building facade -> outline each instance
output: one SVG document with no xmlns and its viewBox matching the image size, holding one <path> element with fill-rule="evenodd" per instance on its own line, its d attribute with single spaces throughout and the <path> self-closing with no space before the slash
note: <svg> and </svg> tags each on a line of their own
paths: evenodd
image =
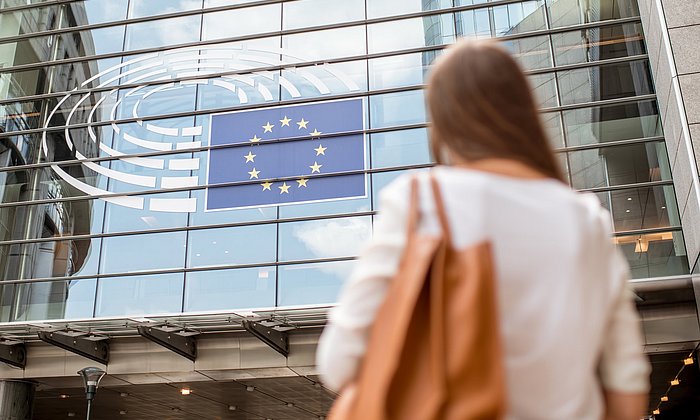
<svg viewBox="0 0 700 420">
<path fill-rule="evenodd" d="M 651 411 L 663 419 L 660 397 L 673 396 L 664 384 L 682 373 L 682 360 L 695 357 L 700 331 L 692 274 L 699 254 L 700 185 L 692 137 L 699 119 L 694 86 L 700 66 L 691 44 L 698 39 L 699 6 L 679 0 L 181 0 L 0 0 L 0 336 L 8 346 L 21 345 L 28 352 L 24 368 L 0 370 L 0 378 L 30 380 L 40 384 L 38 393 L 75 387 L 72 367 L 92 363 L 81 356 L 49 355 L 57 345 L 41 335 L 47 332 L 110 343 L 112 356 L 100 359 L 114 388 L 192 382 L 208 388 L 219 409 L 203 418 L 317 418 L 324 415 L 332 396 L 316 386 L 312 349 L 327 308 L 333 304 L 363 241 L 370 237 L 380 189 L 402 173 L 431 167 L 423 89 L 429 64 L 459 37 L 494 38 L 509 50 L 527 72 L 554 148 L 573 188 L 594 193 L 612 214 L 615 239 L 630 264 L 652 359 L 656 362 Z M 140 364 L 132 348 L 146 344 L 145 325 L 199 339 L 200 355 L 162 366 Z M 286 400 L 273 391 L 243 393 L 238 404 L 225 400 L 214 387 L 273 387 L 292 376 L 272 371 L 288 367 L 319 395 L 315 403 Z M 257 339 L 244 320 L 284 334 L 292 348 L 272 350 L 264 344 L 243 348 Z M 149 418 L 144 401 L 104 407 L 104 419 L 119 411 L 134 418 Z M 36 405 L 35 418 L 55 418 L 78 409 L 43 403 Z M 193 418 L 197 405 L 160 404 L 174 418 Z M 223 354 L 235 350 L 256 360 L 249 367 L 241 359 L 232 366 Z M 69 368 L 51 369 L 61 357 L 70 357 Z M 304 347 L 302 360 L 293 363 L 295 345 Z M 242 379 L 270 381 L 250 386 Z"/>
</svg>

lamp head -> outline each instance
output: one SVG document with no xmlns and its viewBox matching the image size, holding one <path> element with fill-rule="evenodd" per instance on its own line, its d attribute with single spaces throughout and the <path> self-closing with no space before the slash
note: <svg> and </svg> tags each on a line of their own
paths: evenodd
<svg viewBox="0 0 700 420">
<path fill-rule="evenodd" d="M 106 373 L 106 372 L 99 368 L 95 367 L 86 367 L 77 372 L 83 379 L 86 392 L 86 397 L 89 401 L 93 399 L 100 381 Z"/>
</svg>

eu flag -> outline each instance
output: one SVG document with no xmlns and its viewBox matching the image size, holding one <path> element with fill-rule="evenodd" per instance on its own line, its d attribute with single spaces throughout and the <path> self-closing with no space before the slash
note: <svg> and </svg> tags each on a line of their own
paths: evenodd
<svg viewBox="0 0 700 420">
<path fill-rule="evenodd" d="M 333 134 L 363 130 L 364 122 L 362 98 L 216 114 L 211 116 L 210 141 L 211 146 L 228 145 L 232 147 L 215 148 L 210 151 L 208 170 L 208 187 L 206 197 L 206 210 L 216 210 L 307 202 L 366 196 L 366 183 L 364 173 L 341 175 L 322 175 L 350 171 L 361 171 L 365 169 L 364 137 L 362 133 L 339 135 Z M 214 186 L 218 183 L 244 182 L 244 185 Z"/>
</svg>

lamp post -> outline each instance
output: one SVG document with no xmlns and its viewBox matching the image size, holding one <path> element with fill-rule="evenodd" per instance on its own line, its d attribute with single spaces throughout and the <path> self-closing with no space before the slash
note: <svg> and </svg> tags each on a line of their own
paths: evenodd
<svg viewBox="0 0 700 420">
<path fill-rule="evenodd" d="M 106 373 L 106 372 L 99 368 L 95 367 L 86 367 L 77 372 L 83 379 L 86 392 L 87 406 L 87 413 L 86 420 L 90 420 L 91 406 L 92 401 L 97 391 L 98 386 L 100 381 Z"/>
</svg>

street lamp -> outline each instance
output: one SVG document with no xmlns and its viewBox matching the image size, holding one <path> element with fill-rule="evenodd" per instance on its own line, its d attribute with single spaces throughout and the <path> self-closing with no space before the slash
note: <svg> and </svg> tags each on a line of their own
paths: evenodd
<svg viewBox="0 0 700 420">
<path fill-rule="evenodd" d="M 90 420 L 91 404 L 97 391 L 98 386 L 100 381 L 106 373 L 106 372 L 99 368 L 95 367 L 86 367 L 77 372 L 83 379 L 86 392 L 87 406 L 87 413 L 86 420 Z"/>
</svg>

